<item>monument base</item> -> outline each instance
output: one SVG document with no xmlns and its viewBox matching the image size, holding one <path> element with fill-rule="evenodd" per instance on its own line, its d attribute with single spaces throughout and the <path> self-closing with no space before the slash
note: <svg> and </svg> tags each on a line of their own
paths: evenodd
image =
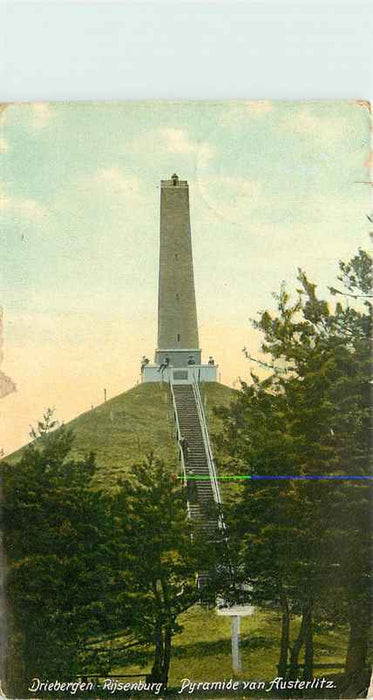
<svg viewBox="0 0 373 700">
<path fill-rule="evenodd" d="M 218 365 L 202 364 L 187 365 L 183 367 L 177 367 L 170 365 L 161 371 L 161 365 L 157 364 L 152 365 L 148 364 L 142 369 L 141 378 L 142 383 L 149 382 L 171 382 L 175 384 L 192 384 L 194 380 L 201 382 L 218 382 Z"/>
<path fill-rule="evenodd" d="M 161 365 L 167 357 L 171 367 L 183 368 L 188 365 L 188 361 L 192 359 L 195 365 L 201 365 L 201 349 L 184 349 L 172 348 L 170 349 L 157 349 L 155 352 L 155 357 L 154 361 L 156 365 Z"/>
</svg>

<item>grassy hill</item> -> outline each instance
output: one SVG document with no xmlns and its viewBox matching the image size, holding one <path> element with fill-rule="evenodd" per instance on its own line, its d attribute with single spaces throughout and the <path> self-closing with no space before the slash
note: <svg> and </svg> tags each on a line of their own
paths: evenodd
<svg viewBox="0 0 373 700">
<path fill-rule="evenodd" d="M 141 460 L 151 451 L 169 463 L 172 468 L 178 469 L 178 453 L 175 437 L 173 414 L 167 385 L 152 383 L 145 383 L 137 386 L 130 390 L 79 416 L 67 425 L 73 429 L 75 435 L 74 452 L 75 456 L 81 456 L 91 450 L 96 453 L 98 469 L 95 483 L 109 488 L 119 475 L 137 461 Z M 205 385 L 203 390 L 212 433 L 219 430 L 219 420 L 213 414 L 212 408 L 216 405 L 224 405 L 232 401 L 233 389 L 216 383 Z"/>
<path fill-rule="evenodd" d="M 178 452 L 174 434 L 174 422 L 167 384 L 147 383 L 139 385 L 78 416 L 66 425 L 73 430 L 75 437 L 72 456 L 81 457 L 92 451 L 96 454 L 96 459 L 98 468 L 95 477 L 95 485 L 109 488 L 116 483 L 118 476 L 136 462 L 140 461 L 151 451 L 169 463 L 172 469 L 178 470 Z M 229 404 L 234 394 L 233 389 L 219 383 L 210 383 L 202 385 L 207 417 L 212 435 L 220 430 L 220 420 L 213 415 L 213 406 Z M 21 449 L 7 457 L 7 461 L 15 461 L 20 455 Z"/>
</svg>

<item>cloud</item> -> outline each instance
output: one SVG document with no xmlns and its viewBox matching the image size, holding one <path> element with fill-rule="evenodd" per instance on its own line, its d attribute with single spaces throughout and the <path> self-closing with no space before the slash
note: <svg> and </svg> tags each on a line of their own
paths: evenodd
<svg viewBox="0 0 373 700">
<path fill-rule="evenodd" d="M 312 107 L 303 106 L 293 115 L 279 122 L 278 126 L 279 130 L 289 131 L 295 134 L 304 135 L 309 135 L 317 138 L 319 142 L 332 142 L 344 137 L 348 129 L 348 123 L 345 118 L 339 117 L 336 119 L 326 116 L 319 116 L 312 112 Z"/>
<path fill-rule="evenodd" d="M 100 191 L 102 195 L 105 194 L 122 201 L 128 206 L 137 207 L 143 199 L 143 194 L 139 178 L 129 174 L 116 165 L 111 167 L 99 169 L 91 181 L 95 189 Z"/>
<path fill-rule="evenodd" d="M 191 141 L 186 131 L 182 129 L 170 128 L 160 128 L 160 133 L 165 142 L 166 150 L 171 153 L 179 153 L 184 154 L 196 152 L 196 144 Z"/>
<path fill-rule="evenodd" d="M 216 178 L 199 178 L 197 184 L 199 193 L 207 206 L 218 218 L 231 223 L 241 223 L 246 220 L 247 212 L 257 208 L 262 200 L 262 186 L 260 182 L 238 177 L 218 177 Z"/>
<path fill-rule="evenodd" d="M 134 139 L 128 146 L 130 151 L 138 153 L 155 154 L 155 153 L 191 156 L 195 159 L 198 164 L 203 166 L 210 162 L 215 154 L 215 149 L 210 145 L 204 141 L 200 141 L 192 139 L 187 129 L 171 127 L 162 127 L 152 131 L 144 137 Z"/>
<path fill-rule="evenodd" d="M 4 153 L 8 151 L 8 144 L 5 138 L 4 137 L 0 137 L 0 153 Z"/>
<path fill-rule="evenodd" d="M 149 195 L 138 177 L 116 165 L 101 167 L 88 176 L 77 181 L 74 185 L 74 194 L 71 202 L 70 189 L 66 191 L 55 205 L 58 211 L 68 210 L 71 217 L 74 211 L 89 210 L 89 216 L 93 216 L 97 221 L 109 216 L 110 225 L 116 229 L 122 227 L 124 223 L 137 229 L 139 223 L 149 211 Z"/>
<path fill-rule="evenodd" d="M 0 185 L 0 211 L 7 212 L 14 215 L 19 215 L 30 220 L 37 220 L 45 217 L 47 211 L 45 207 L 35 200 L 30 198 L 14 197 L 7 195 L 5 191 L 1 189 L 1 182 Z"/>
<path fill-rule="evenodd" d="M 185 129 L 180 129 L 167 127 L 159 129 L 160 136 L 164 143 L 165 150 L 170 153 L 175 154 L 194 154 L 201 165 L 201 161 L 205 164 L 213 158 L 214 154 L 214 149 L 206 143 L 192 140 Z"/>
<path fill-rule="evenodd" d="M 18 212 L 25 217 L 33 220 L 43 218 L 47 212 L 46 208 L 35 200 L 31 199 L 15 198 L 12 202 L 12 206 L 13 210 Z"/>
<path fill-rule="evenodd" d="M 250 113 L 255 116 L 260 116 L 266 114 L 271 111 L 272 111 L 273 107 L 273 103 L 268 100 L 259 100 L 253 101 L 249 100 L 244 102 L 245 105 Z"/>
<path fill-rule="evenodd" d="M 98 171 L 94 178 L 94 182 L 110 190 L 115 194 L 123 194 L 137 197 L 140 193 L 140 184 L 138 178 L 133 176 L 129 176 L 119 167 L 113 166 L 108 168 L 103 168 Z"/>
<path fill-rule="evenodd" d="M 252 117 L 256 122 L 274 110 L 275 103 L 268 100 L 239 100 L 227 103 L 224 109 L 220 114 L 219 119 L 220 126 L 233 129 L 240 128 L 244 125 L 248 124 Z"/>
<path fill-rule="evenodd" d="M 1 122 L 5 127 L 10 126 L 14 126 L 23 128 L 33 136 L 37 136 L 54 119 L 56 112 L 55 107 L 49 103 L 36 103 L 10 103 L 8 104 L 0 103 L 0 118 Z"/>
</svg>

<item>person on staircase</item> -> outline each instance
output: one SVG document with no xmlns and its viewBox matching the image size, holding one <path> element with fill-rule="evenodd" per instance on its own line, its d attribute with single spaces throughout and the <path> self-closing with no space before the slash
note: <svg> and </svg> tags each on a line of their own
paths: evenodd
<svg viewBox="0 0 373 700">
<path fill-rule="evenodd" d="M 189 444 L 187 438 L 183 435 L 181 435 L 180 440 L 180 444 L 182 451 L 183 454 L 185 467 L 187 467 L 189 459 Z"/>
<path fill-rule="evenodd" d="M 187 469 L 187 482 L 186 486 L 187 490 L 187 499 L 190 504 L 194 504 L 198 503 L 198 495 L 197 484 L 195 479 L 195 475 L 192 469 Z"/>
</svg>

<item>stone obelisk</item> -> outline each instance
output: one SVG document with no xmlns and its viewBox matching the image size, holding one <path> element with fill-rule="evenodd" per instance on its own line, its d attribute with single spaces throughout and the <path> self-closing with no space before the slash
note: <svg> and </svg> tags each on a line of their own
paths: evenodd
<svg viewBox="0 0 373 700">
<path fill-rule="evenodd" d="M 158 338 L 155 362 L 160 365 L 167 355 L 173 367 L 184 367 L 192 357 L 196 365 L 201 363 L 201 353 L 199 346 L 196 301 L 194 281 L 189 200 L 189 190 L 187 181 L 180 180 L 175 173 L 170 180 L 161 181 L 159 278 L 158 297 Z"/>
<path fill-rule="evenodd" d="M 216 382 L 218 367 L 211 356 L 206 364 L 202 364 L 199 343 L 193 264 L 188 183 L 175 174 L 168 180 L 161 181 L 160 214 L 160 246 L 158 296 L 158 337 L 154 364 L 144 355 L 141 362 L 141 382 L 167 382 L 189 384 L 196 382 Z"/>
</svg>

